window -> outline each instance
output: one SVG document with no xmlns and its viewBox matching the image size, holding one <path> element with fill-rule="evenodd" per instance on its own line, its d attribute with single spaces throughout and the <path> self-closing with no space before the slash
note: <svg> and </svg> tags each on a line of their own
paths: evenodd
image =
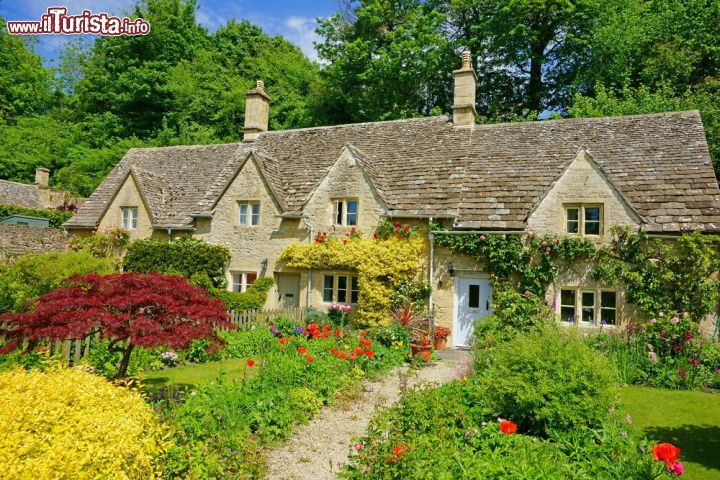
<svg viewBox="0 0 720 480">
<path fill-rule="evenodd" d="M 251 286 L 257 278 L 257 272 L 232 272 L 232 291 L 237 292 L 245 292 L 247 288 Z"/>
<path fill-rule="evenodd" d="M 591 206 L 579 205 L 565 206 L 565 222 L 566 233 L 584 235 L 600 235 L 602 231 L 602 207 L 595 205 Z"/>
<path fill-rule="evenodd" d="M 138 209 L 137 207 L 121 207 L 121 228 L 128 230 L 133 230 L 137 229 Z"/>
<path fill-rule="evenodd" d="M 325 274 L 323 277 L 323 303 L 357 304 L 359 297 L 359 290 L 357 277 L 345 274 Z"/>
<path fill-rule="evenodd" d="M 356 226 L 358 223 L 358 204 L 357 200 L 337 200 L 333 200 L 333 225 L 350 226 Z"/>
<path fill-rule="evenodd" d="M 259 225 L 260 213 L 260 202 L 244 202 L 238 202 L 238 224 L 242 225 L 246 225 L 255 226 Z"/>
<path fill-rule="evenodd" d="M 565 321 L 570 323 L 574 323 L 576 316 L 576 309 L 575 304 L 576 290 L 561 290 L 560 312 L 562 321 Z"/>
<path fill-rule="evenodd" d="M 601 296 L 600 323 L 610 325 L 616 325 L 616 293 L 611 291 L 604 291 L 599 295 Z"/>
<path fill-rule="evenodd" d="M 480 285 L 476 284 L 470 284 L 468 294 L 468 308 L 479 308 L 480 304 Z"/>
<path fill-rule="evenodd" d="M 563 322 L 574 323 L 580 323 L 586 326 L 617 325 L 617 313 L 616 292 L 603 290 L 588 290 L 562 289 L 560 293 L 560 303 L 559 307 L 560 319 Z"/>
</svg>

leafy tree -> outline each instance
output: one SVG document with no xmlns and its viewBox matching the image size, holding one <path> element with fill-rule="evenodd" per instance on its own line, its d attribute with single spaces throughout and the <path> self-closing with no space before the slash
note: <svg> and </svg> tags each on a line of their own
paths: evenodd
<svg viewBox="0 0 720 480">
<path fill-rule="evenodd" d="M 177 349 L 187 348 L 193 339 L 209 338 L 216 343 L 221 342 L 214 332 L 215 327 L 235 328 L 227 319 L 227 313 L 220 301 L 211 299 L 202 288 L 192 286 L 182 277 L 163 276 L 158 274 L 123 273 L 104 276 L 92 274 L 71 279 L 63 286 L 41 297 L 36 308 L 30 313 L 1 315 L 0 320 L 9 325 L 5 336 L 11 340 L 0 351 L 6 353 L 16 348 L 22 339 L 28 340 L 30 348 L 40 340 L 60 341 L 67 339 L 82 339 L 97 333 L 110 340 L 110 350 L 123 353 L 117 376 L 125 376 L 132 351 L 136 346 L 151 347 L 166 346 Z"/>
<path fill-rule="evenodd" d="M 51 73 L 42 65 L 41 58 L 28 47 L 22 38 L 7 34 L 5 20 L 0 16 L 0 124 L 8 122 L 21 115 L 39 113 L 47 109 L 52 99 L 50 88 Z"/>
</svg>

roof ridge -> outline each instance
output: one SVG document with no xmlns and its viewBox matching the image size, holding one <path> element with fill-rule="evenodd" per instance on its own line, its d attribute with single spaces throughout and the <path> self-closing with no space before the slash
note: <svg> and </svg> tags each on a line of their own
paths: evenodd
<svg viewBox="0 0 720 480">
<path fill-rule="evenodd" d="M 438 116 L 417 117 L 402 119 L 372 121 L 353 123 L 348 123 L 333 125 L 326 125 L 280 130 L 270 130 L 259 134 L 258 138 L 262 138 L 264 136 L 283 133 L 300 132 L 315 130 L 323 130 L 370 125 L 385 124 L 419 121 L 440 121 L 442 118 L 449 122 L 449 115 L 440 115 Z"/>
</svg>

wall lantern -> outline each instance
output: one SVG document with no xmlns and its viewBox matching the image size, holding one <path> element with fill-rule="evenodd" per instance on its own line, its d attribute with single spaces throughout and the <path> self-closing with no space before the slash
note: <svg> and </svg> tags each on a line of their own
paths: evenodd
<svg viewBox="0 0 720 480">
<path fill-rule="evenodd" d="M 448 265 L 448 272 L 451 277 L 454 277 L 455 275 L 455 271 L 454 266 L 452 262 L 449 262 Z"/>
<path fill-rule="evenodd" d="M 268 266 L 268 259 L 266 258 L 261 261 L 261 268 L 262 270 L 266 270 Z"/>
</svg>

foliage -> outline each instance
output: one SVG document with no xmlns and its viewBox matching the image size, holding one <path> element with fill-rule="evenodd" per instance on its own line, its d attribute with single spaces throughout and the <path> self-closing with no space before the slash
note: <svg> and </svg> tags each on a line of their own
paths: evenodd
<svg viewBox="0 0 720 480">
<path fill-rule="evenodd" d="M 713 276 L 720 266 L 720 256 L 717 237 L 704 235 L 698 231 L 683 234 L 674 241 L 670 242 L 659 239 L 649 240 L 644 232 L 635 233 L 626 228 L 614 227 L 612 245 L 600 248 L 596 257 L 598 264 L 592 275 L 612 285 L 623 284 L 627 289 L 627 300 L 636 305 L 645 318 L 683 316 L 687 313 L 694 321 L 699 321 L 714 309 L 720 296 L 720 284 Z"/>
<path fill-rule="evenodd" d="M 442 387 L 410 391 L 395 405 L 380 411 L 372 420 L 366 435 L 356 440 L 353 455 L 341 478 L 370 480 L 393 478 L 434 478 L 441 479 L 464 478 L 492 479 L 507 478 L 571 478 L 578 479 L 617 478 L 649 479 L 670 478 L 669 474 L 663 472 L 663 465 L 653 461 L 647 442 L 640 444 L 629 435 L 631 428 L 617 413 L 596 430 L 567 430 L 553 433 L 546 439 L 529 436 L 520 426 L 514 434 L 502 433 L 498 419 L 483 417 L 477 407 L 477 395 L 473 384 L 455 381 Z"/>
<path fill-rule="evenodd" d="M 227 320 L 227 313 L 219 301 L 209 299 L 205 290 L 191 285 L 182 277 L 166 277 L 155 273 L 149 274 L 126 273 L 103 276 L 92 274 L 76 277 L 68 281 L 66 285 L 42 296 L 33 312 L 21 314 L 4 314 L 0 319 L 8 325 L 5 336 L 11 341 L 0 350 L 4 353 L 11 351 L 23 340 L 29 340 L 29 349 L 40 339 L 55 341 L 70 339 L 81 339 L 99 333 L 101 337 L 111 340 L 109 351 L 121 351 L 123 355 L 118 371 L 119 376 L 125 375 L 132 351 L 137 346 L 149 347 L 166 346 L 173 348 L 186 348 L 193 339 L 208 337 L 217 340 L 213 329 L 218 326 L 234 328 Z"/>
<path fill-rule="evenodd" d="M 129 241 L 129 233 L 125 230 L 121 228 L 114 228 L 101 232 L 97 232 L 92 235 L 86 236 L 73 236 L 68 243 L 68 249 L 75 251 L 85 251 L 98 258 L 107 258 L 112 260 L 114 264 L 118 265 L 122 254 Z"/>
<path fill-rule="evenodd" d="M 222 301 L 227 310 L 238 312 L 253 309 L 262 309 L 266 301 L 268 292 L 274 284 L 274 279 L 271 277 L 263 277 L 258 279 L 244 292 L 232 292 L 220 288 L 212 287 L 207 288 L 212 296 Z M 191 283 L 197 284 L 192 280 L 198 277 L 194 276 L 191 280 Z"/>
<path fill-rule="evenodd" d="M 105 478 L 121 476 L 125 478 L 160 478 L 163 470 L 164 452 L 168 448 L 167 434 L 150 408 L 137 392 L 110 384 L 104 379 L 81 370 L 53 367 L 43 372 L 38 370 L 26 371 L 18 369 L 0 373 L 0 410 L 4 413 L 0 438 L 0 462 L 3 466 L 3 477 L 9 479 L 31 478 L 42 479 L 57 478 L 59 472 L 68 477 L 80 479 Z"/>
<path fill-rule="evenodd" d="M 46 210 L 42 210 L 26 208 L 18 206 L 4 205 L 0 205 L 0 219 L 15 214 L 49 219 L 49 226 L 53 228 L 62 229 L 62 225 L 74 215 L 69 211 Z"/>
<path fill-rule="evenodd" d="M 134 241 L 128 246 L 124 261 L 125 271 L 142 272 L 155 272 L 173 275 L 180 275 L 190 278 L 198 274 L 206 274 L 214 287 L 223 288 L 226 284 L 225 269 L 230 259 L 230 253 L 226 246 L 208 244 L 201 240 L 187 237 L 183 237 L 170 241 L 162 241 L 150 239 L 145 239 Z"/>
<path fill-rule="evenodd" d="M 234 343 L 237 347 L 233 353 L 252 359 L 241 379 L 233 381 L 220 377 L 183 395 L 179 392 L 157 392 L 155 402 L 169 423 L 176 427 L 176 445 L 171 449 L 168 463 L 169 473 L 173 478 L 263 477 L 264 465 L 262 447 L 291 434 L 297 424 L 306 422 L 324 404 L 333 402 L 337 391 L 357 379 L 382 372 L 403 361 L 403 354 L 375 342 L 371 336 L 345 330 L 335 332 L 321 325 L 303 330 L 303 334 L 294 334 L 293 323 L 276 318 L 274 335 L 269 328 L 228 333 L 226 354 Z M 322 336 L 311 335 L 309 330 L 323 332 Z M 354 353 L 360 347 L 363 354 Z"/>
<path fill-rule="evenodd" d="M 477 375 L 478 397 L 488 418 L 500 417 L 510 418 L 517 423 L 522 431 L 544 436 L 553 431 L 562 431 L 575 428 L 598 428 L 607 418 L 607 413 L 614 401 L 614 372 L 603 357 L 588 347 L 574 334 L 566 335 L 558 331 L 558 327 L 552 326 L 518 335 L 514 340 L 498 346 L 490 365 Z"/>
<path fill-rule="evenodd" d="M 358 275 L 359 299 L 358 317 L 360 321 L 370 325 L 385 323 L 389 320 L 392 290 L 402 282 L 415 277 L 419 268 L 419 260 L 423 245 L 422 240 L 418 238 L 399 238 L 391 237 L 386 240 L 378 239 L 352 238 L 346 241 L 342 241 L 330 236 L 326 241 L 309 244 L 296 243 L 285 248 L 280 254 L 280 258 L 287 266 L 297 268 L 310 268 L 322 270 L 347 270 L 356 271 Z"/>
<path fill-rule="evenodd" d="M 429 283 L 422 281 L 412 280 L 408 280 L 401 283 L 393 290 L 391 298 L 391 304 L 392 308 L 399 308 L 411 303 L 416 311 L 426 310 L 428 306 L 428 301 L 431 291 L 431 287 Z"/>
<path fill-rule="evenodd" d="M 37 254 L 26 254 L 15 258 L 11 265 L 4 266 L 0 265 L 0 284 L 2 292 L 0 296 L 0 313 L 11 312 L 21 312 L 31 307 L 33 301 L 59 287 L 66 278 L 90 273 L 107 274 L 114 272 L 112 265 L 107 259 L 96 258 L 85 252 L 56 252 Z"/>
</svg>

